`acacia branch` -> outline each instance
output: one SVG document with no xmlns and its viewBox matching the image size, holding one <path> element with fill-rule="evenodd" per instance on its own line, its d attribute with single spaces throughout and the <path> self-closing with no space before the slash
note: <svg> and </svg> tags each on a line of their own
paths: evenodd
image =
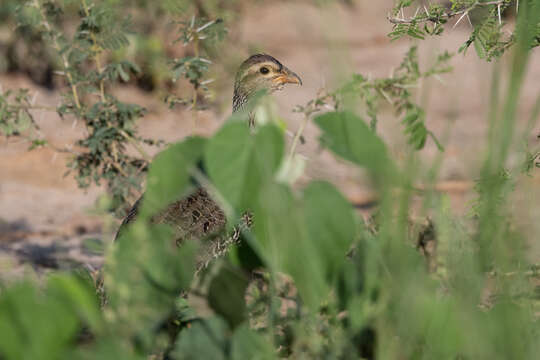
<svg viewBox="0 0 540 360">
<path fill-rule="evenodd" d="M 81 153 L 67 146 L 61 147 L 55 145 L 47 139 L 45 138 L 33 138 L 29 136 L 21 134 L 17 136 L 22 139 L 23 141 L 27 141 L 30 143 L 34 143 L 35 141 L 39 141 L 43 142 L 36 147 L 45 147 L 57 153 L 70 154 L 76 156 L 80 155 Z"/>
<path fill-rule="evenodd" d="M 30 104 L 31 105 L 19 104 L 9 104 L 10 109 L 19 110 L 29 111 L 34 110 L 38 111 L 38 110 L 50 112 L 56 112 L 58 111 L 56 107 L 49 106 L 40 104 L 36 105 Z"/>
<path fill-rule="evenodd" d="M 420 16 L 406 19 L 388 15 L 387 20 L 393 24 L 409 24 L 429 21 L 435 23 L 441 23 L 441 19 L 448 19 L 460 15 L 464 15 L 478 7 L 489 6 L 495 5 L 500 7 L 509 0 L 497 0 L 495 1 L 491 1 L 483 2 L 477 1 L 468 7 L 459 10 L 444 12 L 442 14 L 432 15 L 426 10 L 425 14 Z"/>
<path fill-rule="evenodd" d="M 133 146 L 140 154 L 143 158 L 143 159 L 149 163 L 151 162 L 151 157 L 144 149 L 137 140 L 121 129 L 118 129 L 118 131 L 124 138 L 130 142 Z"/>
<path fill-rule="evenodd" d="M 100 55 L 103 49 L 98 45 L 97 38 L 94 32 L 90 30 L 89 34 L 92 41 L 92 56 L 95 62 L 97 71 L 100 78 L 99 82 L 100 92 L 100 97 L 102 102 L 106 101 L 104 80 L 102 76 L 103 74 L 103 68 L 101 62 Z M 82 0 L 82 4 L 86 17 L 90 17 L 90 9 L 87 4 L 86 0 Z"/>
<path fill-rule="evenodd" d="M 72 75 L 69 70 L 70 65 L 66 55 L 59 44 L 57 35 L 53 29 L 47 18 L 42 6 L 39 0 L 34 0 L 34 5 L 38 10 L 42 19 L 42 23 L 48 33 L 51 37 L 53 46 L 62 60 L 63 67 L 72 91 L 74 99 L 75 105 L 79 111 L 82 107 L 79 98 L 77 88 Z"/>
</svg>

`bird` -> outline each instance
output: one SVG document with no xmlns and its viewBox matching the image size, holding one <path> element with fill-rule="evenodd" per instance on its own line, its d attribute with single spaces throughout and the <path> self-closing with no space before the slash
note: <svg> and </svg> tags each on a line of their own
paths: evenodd
<svg viewBox="0 0 540 360">
<path fill-rule="evenodd" d="M 187 240 L 207 239 L 197 259 L 197 272 L 205 268 L 212 260 L 225 254 L 232 245 L 238 243 L 242 232 L 250 227 L 252 222 L 252 215 L 246 212 L 240 220 L 239 224 L 230 231 L 226 233 L 226 215 L 204 187 L 199 184 L 190 194 L 179 199 L 171 199 L 171 203 L 164 209 L 156 213 L 150 221 L 155 224 L 167 224 L 173 228 L 175 241 L 178 246 Z M 302 79 L 274 57 L 267 54 L 255 54 L 243 61 L 237 71 L 235 78 L 232 102 L 232 112 L 236 113 L 248 110 L 248 105 L 257 93 L 264 91 L 271 93 L 283 89 L 286 84 L 295 84 L 302 85 Z M 121 224 L 115 236 L 115 240 L 119 238 L 129 224 L 136 220 L 141 202 L 144 197 L 144 193 L 134 204 Z M 255 127 L 254 114 L 248 113 L 248 127 Z"/>
</svg>

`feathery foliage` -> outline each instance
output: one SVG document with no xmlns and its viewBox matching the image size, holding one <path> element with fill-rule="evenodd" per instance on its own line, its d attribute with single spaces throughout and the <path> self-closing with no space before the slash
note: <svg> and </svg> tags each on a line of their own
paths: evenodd
<svg viewBox="0 0 540 360">
<path fill-rule="evenodd" d="M 422 40 L 427 36 L 440 35 L 444 32 L 446 24 L 452 19 L 456 19 L 454 27 L 460 22 L 469 22 L 473 29 L 468 40 L 459 48 L 459 52 L 464 52 L 473 44 L 479 57 L 489 61 L 502 55 L 506 50 L 514 45 L 516 40 L 515 31 L 507 33 L 503 27 L 508 21 L 502 17 L 514 9 L 519 9 L 520 0 L 499 0 L 495 1 L 469 0 L 451 0 L 451 6 L 447 8 L 438 3 L 428 2 L 428 6 L 424 6 L 419 2 L 411 0 L 403 0 L 397 2 L 389 19 L 393 25 L 393 29 L 389 36 L 394 40 L 406 36 Z M 540 22 L 534 21 L 531 25 L 532 35 L 528 45 L 533 48 L 539 45 L 540 33 Z M 521 0 L 523 8 L 536 6 L 533 0 Z M 404 15 L 404 9 L 414 11 L 414 15 L 409 17 Z"/>
<path fill-rule="evenodd" d="M 158 146 L 163 144 L 161 140 L 144 138 L 138 134 L 136 125 L 138 120 L 145 115 L 146 110 L 138 105 L 122 102 L 109 91 L 113 85 L 128 82 L 142 71 L 138 65 L 125 59 L 113 60 L 111 55 L 129 44 L 128 36 L 133 32 L 130 18 L 121 14 L 112 2 L 102 2 L 82 1 L 78 10 L 78 25 L 74 34 L 68 36 L 67 31 L 57 26 L 65 21 L 65 10 L 69 10 L 70 2 L 31 0 L 13 7 L 16 12 L 19 28 L 29 29 L 52 48 L 60 68 L 57 72 L 63 77 L 67 86 L 61 103 L 55 110 L 35 104 L 27 90 L 22 90 L 16 95 L 8 91 L 0 97 L 0 101 L 4 110 L 0 117 L 0 128 L 4 136 L 23 136 L 30 141 L 30 148 L 48 145 L 58 151 L 72 153 L 67 165 L 69 169 L 66 174 L 72 173 L 81 188 L 86 188 L 93 184 L 100 185 L 104 183 L 111 198 L 110 209 L 123 214 L 126 204 L 140 195 L 142 182 L 150 160 L 145 145 Z M 206 82 L 201 77 L 207 72 L 210 61 L 198 56 L 199 43 L 203 41 L 210 46 L 223 37 L 224 31 L 221 20 L 201 24 L 193 18 L 188 22 L 180 21 L 179 39 L 185 44 L 194 43 L 196 56 L 174 59 L 170 77 L 175 80 L 184 75 L 194 86 L 193 106 L 197 104 L 197 92 L 199 88 L 205 89 Z M 83 122 L 87 136 L 61 150 L 48 142 L 40 133 L 32 110 L 49 110 L 56 111 L 60 117 Z M 172 105 L 179 100 L 172 96 L 167 99 Z M 137 155 L 132 155 L 129 149 L 134 149 Z"/>
</svg>

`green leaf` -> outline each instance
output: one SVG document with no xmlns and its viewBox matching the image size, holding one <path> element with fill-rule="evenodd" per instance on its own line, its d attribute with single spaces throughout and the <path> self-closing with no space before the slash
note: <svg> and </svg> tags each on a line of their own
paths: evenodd
<svg viewBox="0 0 540 360">
<path fill-rule="evenodd" d="M 117 67 L 119 75 L 124 82 L 128 82 L 130 79 L 130 78 L 129 74 L 125 72 L 122 66 L 123 65 L 118 65 L 118 67 Z"/>
<path fill-rule="evenodd" d="M 486 45 L 482 42 L 481 38 L 477 36 L 474 41 L 473 44 L 477 54 L 480 59 L 485 59 L 487 56 L 487 52 L 486 54 L 485 47 Z"/>
<path fill-rule="evenodd" d="M 79 347 L 77 352 L 72 356 L 66 358 L 70 359 L 93 360 L 111 359 L 132 360 L 148 360 L 148 357 L 140 354 L 136 354 L 133 348 L 124 342 L 119 341 L 118 337 L 100 337 L 91 347 L 83 346 Z"/>
<path fill-rule="evenodd" d="M 259 128 L 256 134 L 251 134 L 249 128 L 245 123 L 229 122 L 210 140 L 207 146 L 205 156 L 205 163 L 210 177 L 216 187 L 229 203 L 238 210 L 243 211 L 248 208 L 253 199 L 253 195 L 257 193 L 262 183 L 272 178 L 278 169 L 283 157 L 284 143 L 281 131 L 274 125 L 269 124 Z"/>
<path fill-rule="evenodd" d="M 93 331 L 98 332 L 103 329 L 103 324 L 102 314 L 96 294 L 94 286 L 89 279 L 85 279 L 81 276 L 75 276 L 59 275 L 55 274 L 48 279 L 47 286 L 47 295 L 55 298 L 65 304 L 66 309 L 79 316 Z"/>
<path fill-rule="evenodd" d="M 314 120 L 323 132 L 320 138 L 321 143 L 332 151 L 337 155 L 358 165 L 366 168 L 375 174 L 388 175 L 389 170 L 392 169 L 393 165 L 388 156 L 386 146 L 382 141 L 368 126 L 361 118 L 350 112 L 330 112 L 322 115 L 317 116 Z"/>
<path fill-rule="evenodd" d="M 226 337 L 227 325 L 221 318 L 211 318 L 204 320 L 193 322 L 191 326 L 180 333 L 179 338 L 176 343 L 173 358 L 177 360 L 197 360 L 201 359 L 224 360 L 226 359 L 227 338 Z"/>
<path fill-rule="evenodd" d="M 319 253 L 319 256 L 325 269 L 327 281 L 331 283 L 335 280 L 343 265 L 346 260 L 346 255 L 356 235 L 356 226 L 352 208 L 350 204 L 331 184 L 324 182 L 312 182 L 304 191 L 304 212 L 310 243 Z"/>
<path fill-rule="evenodd" d="M 270 341 L 262 336 L 251 330 L 246 324 L 237 328 L 234 333 L 231 340 L 232 341 L 231 348 L 231 360 L 244 360 L 248 359 L 253 360 L 262 360 L 275 359 L 276 357 Z"/>
<path fill-rule="evenodd" d="M 36 140 L 32 140 L 31 144 L 28 149 L 30 151 L 46 145 L 48 144 L 47 140 L 41 139 L 34 139 Z"/>
<path fill-rule="evenodd" d="M 17 130 L 18 132 L 22 132 L 28 129 L 31 125 L 32 121 L 29 114 L 25 111 L 20 111 L 18 115 L 17 124 L 18 125 Z"/>
<path fill-rule="evenodd" d="M 153 215 L 175 200 L 185 195 L 190 179 L 191 171 L 201 157 L 204 150 L 205 140 L 199 137 L 192 137 L 182 142 L 173 145 L 156 156 L 150 167 L 149 173 L 147 179 L 147 190 L 143 200 L 140 215 L 141 217 L 146 218 Z"/>
<path fill-rule="evenodd" d="M 32 359 L 54 360 L 63 358 L 71 348 L 74 340 L 81 325 L 76 313 L 72 309 L 72 298 L 60 298 L 56 296 L 48 296 L 47 292 L 41 293 L 29 282 L 21 282 L 8 289 L 3 289 L 0 298 L 0 353 L 3 359 L 9 360 Z"/>
<path fill-rule="evenodd" d="M 245 295 L 247 287 L 249 283 L 248 279 L 241 269 L 234 267 L 226 262 L 219 270 L 218 274 L 213 278 L 210 284 L 208 296 L 208 302 L 211 308 L 218 314 L 224 317 L 228 322 L 232 329 L 244 321 L 246 317 L 246 310 Z"/>
<path fill-rule="evenodd" d="M 117 321 L 127 328 L 143 342 L 149 343 L 154 335 L 154 329 L 165 321 L 170 315 L 176 311 L 176 300 L 182 291 L 186 290 L 190 285 L 194 274 L 197 248 L 195 242 L 185 241 L 180 248 L 171 240 L 172 229 L 165 225 L 147 225 L 143 222 L 137 221 L 115 242 L 115 246 L 106 261 L 105 284 L 109 307 L 114 313 Z"/>
<path fill-rule="evenodd" d="M 321 253 L 315 244 L 309 237 L 302 212 L 302 203 L 294 198 L 289 188 L 283 185 L 268 182 L 261 190 L 254 213 L 254 227 L 253 231 L 256 236 L 257 243 L 262 247 L 262 252 L 274 270 L 286 273 L 292 276 L 302 298 L 311 309 L 315 310 L 328 295 L 329 288 L 325 280 L 325 261 L 321 257 Z"/>
</svg>

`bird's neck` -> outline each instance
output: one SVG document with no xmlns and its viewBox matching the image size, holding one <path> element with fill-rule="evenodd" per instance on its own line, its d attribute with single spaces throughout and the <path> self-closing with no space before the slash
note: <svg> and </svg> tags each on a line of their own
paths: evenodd
<svg viewBox="0 0 540 360">
<path fill-rule="evenodd" d="M 232 103 L 233 108 L 232 110 L 234 114 L 234 112 L 241 111 L 248 102 L 251 97 L 253 93 L 251 90 L 237 83 L 234 87 L 233 100 L 233 105 Z"/>
<path fill-rule="evenodd" d="M 233 95 L 232 112 L 234 113 L 242 110 L 244 106 L 247 102 L 248 101 L 248 97 L 245 93 L 237 91 L 236 87 Z"/>
<path fill-rule="evenodd" d="M 235 113 L 243 110 L 246 105 L 249 101 L 255 91 L 244 87 L 239 85 L 240 84 L 235 84 L 233 96 L 232 112 Z M 248 124 L 250 128 L 254 128 L 254 114 L 251 110 L 248 114 Z"/>
</svg>

